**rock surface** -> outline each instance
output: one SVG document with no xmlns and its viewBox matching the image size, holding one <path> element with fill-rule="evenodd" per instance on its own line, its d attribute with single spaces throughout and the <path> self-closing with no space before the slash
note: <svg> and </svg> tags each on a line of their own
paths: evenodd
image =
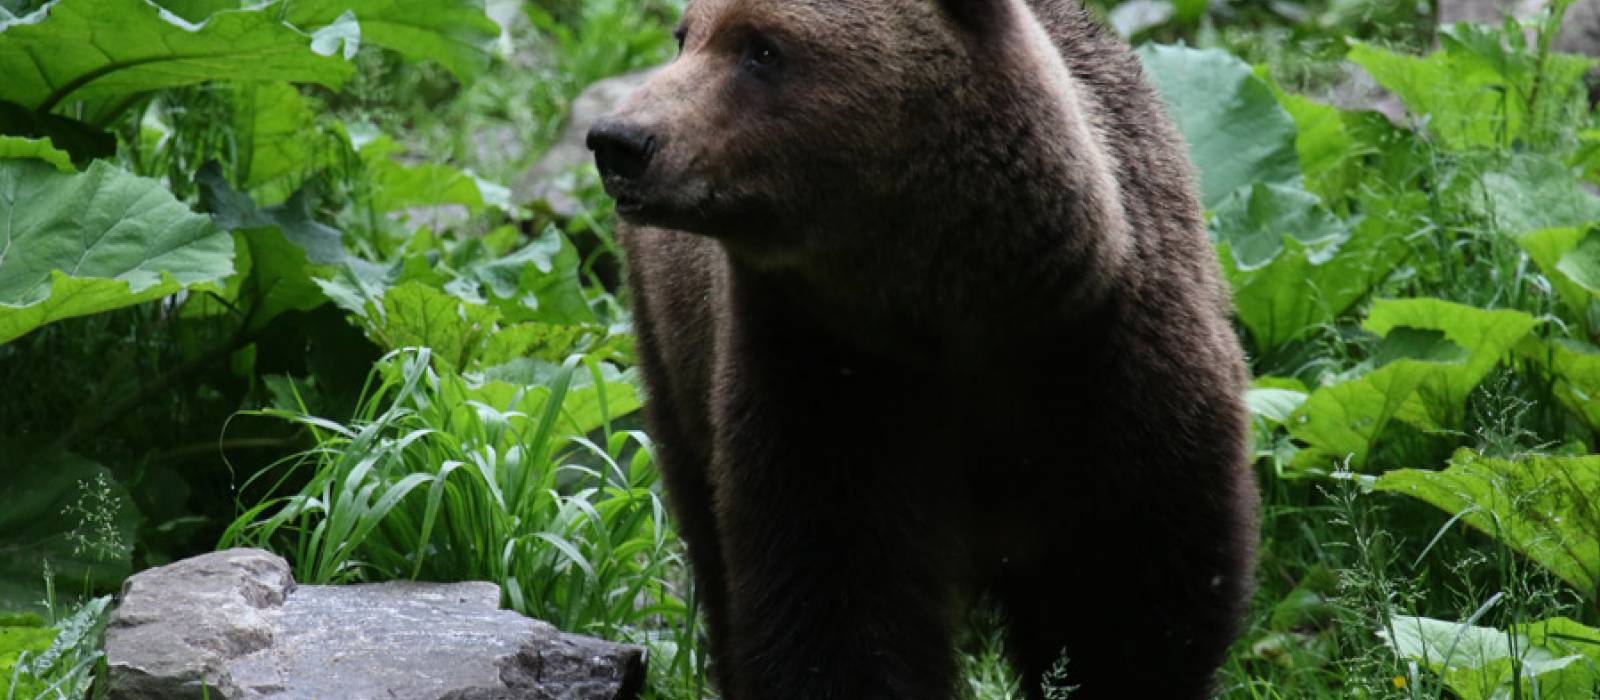
<svg viewBox="0 0 1600 700">
<path fill-rule="evenodd" d="M 588 87 L 574 100 L 567 125 L 559 141 L 513 185 L 514 199 L 519 205 L 540 200 L 545 201 L 556 214 L 568 218 L 575 216 L 581 205 L 575 197 L 573 171 L 592 161 L 592 155 L 586 145 L 587 134 L 594 124 L 613 110 L 652 75 L 654 68 L 601 80 Z"/>
<path fill-rule="evenodd" d="M 1558 45 L 1561 50 L 1569 52 L 1586 54 L 1592 56 L 1600 56 L 1600 0 L 1581 0 L 1569 8 L 1565 21 L 1564 30 Z"/>
<path fill-rule="evenodd" d="M 1446 24 L 1462 21 L 1497 24 L 1507 15 L 1523 17 L 1532 16 L 1547 6 L 1546 0 L 1438 0 L 1439 23 Z M 1600 0 L 1579 0 L 1568 9 L 1564 29 L 1557 46 L 1562 51 L 1600 55 Z"/>
<path fill-rule="evenodd" d="M 645 677 L 642 649 L 563 633 L 548 625 L 499 608 L 500 589 L 484 582 L 447 584 L 407 582 L 338 586 L 296 586 L 285 560 L 262 550 L 234 549 L 205 555 L 137 574 L 125 582 L 121 602 L 106 631 L 110 698 L 117 700 L 194 699 L 229 700 L 625 700 L 636 697 Z"/>
<path fill-rule="evenodd" d="M 1318 101 L 1349 111 L 1377 111 L 1396 124 L 1405 124 L 1406 109 L 1399 99 L 1382 88 L 1364 69 L 1347 60 L 1344 65 L 1345 75 L 1320 94 L 1313 95 Z M 1544 9 L 1547 0 L 1438 0 L 1438 21 L 1441 26 L 1461 22 L 1469 22 L 1498 25 L 1506 16 L 1531 17 Z M 1560 51 L 1600 56 L 1600 0 L 1579 0 L 1568 9 L 1563 33 L 1555 47 Z M 1597 82 L 1591 78 L 1591 89 Z"/>
<path fill-rule="evenodd" d="M 1508 14 L 1519 16 L 1527 16 L 1536 12 L 1544 6 L 1543 0 L 1439 0 L 1438 5 L 1439 24 L 1447 24 L 1464 21 L 1468 22 L 1497 24 Z"/>
</svg>

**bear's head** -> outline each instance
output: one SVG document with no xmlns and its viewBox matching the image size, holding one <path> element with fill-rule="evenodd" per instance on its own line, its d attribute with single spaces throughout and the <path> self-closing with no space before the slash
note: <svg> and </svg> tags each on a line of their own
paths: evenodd
<svg viewBox="0 0 1600 700">
<path fill-rule="evenodd" d="M 677 31 L 681 53 L 588 134 L 606 189 L 616 199 L 619 213 L 635 225 L 686 231 L 719 239 L 731 251 L 764 262 L 799 261 L 851 250 L 863 235 L 890 227 L 924 232 L 939 226 L 965 225 L 980 217 L 973 204 L 1003 208 L 1025 180 L 1046 177 L 1031 161 L 1062 163 L 1058 150 L 1095 144 L 1059 133 L 1078 117 L 1056 113 L 1073 103 L 1059 91 L 1073 89 L 1061 56 L 1022 0 L 691 0 Z"/>
</svg>

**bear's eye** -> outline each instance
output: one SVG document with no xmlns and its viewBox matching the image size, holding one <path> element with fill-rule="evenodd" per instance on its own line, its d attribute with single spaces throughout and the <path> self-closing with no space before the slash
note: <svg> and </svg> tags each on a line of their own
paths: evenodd
<svg viewBox="0 0 1600 700">
<path fill-rule="evenodd" d="M 770 69 L 781 62 L 782 56 L 777 46 L 770 40 L 763 36 L 756 35 L 750 39 L 745 52 L 745 67 L 752 69 Z"/>
</svg>

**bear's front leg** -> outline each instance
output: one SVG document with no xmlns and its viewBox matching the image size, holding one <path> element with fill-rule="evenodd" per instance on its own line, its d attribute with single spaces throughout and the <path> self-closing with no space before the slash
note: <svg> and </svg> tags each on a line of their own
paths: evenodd
<svg viewBox="0 0 1600 700">
<path fill-rule="evenodd" d="M 911 380 L 893 371 L 870 371 L 847 356 L 798 344 L 802 339 L 788 336 L 784 352 L 729 343 L 719 371 L 713 463 L 718 528 L 726 577 L 729 638 L 721 645 L 725 700 L 946 700 L 956 696 L 952 635 L 966 554 L 957 546 L 961 518 L 951 483 L 954 472 L 928 433 L 941 434 L 920 417 L 937 402 L 933 383 Z"/>
<path fill-rule="evenodd" d="M 724 660 L 725 700 L 944 700 L 954 697 L 953 620 L 952 551 L 939 545 L 942 523 L 929 521 L 936 514 L 901 505 L 923 500 L 873 474 L 885 465 L 823 445 L 831 440 L 823 433 L 810 433 L 810 438 L 794 435 L 787 454 L 730 455 L 730 467 L 747 473 L 730 477 L 719 517 L 729 584 L 727 599 L 731 636 L 722 649 L 732 657 Z"/>
</svg>

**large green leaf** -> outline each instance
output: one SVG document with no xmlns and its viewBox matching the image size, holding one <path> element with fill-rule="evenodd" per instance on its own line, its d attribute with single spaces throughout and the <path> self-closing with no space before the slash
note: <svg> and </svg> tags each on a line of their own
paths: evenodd
<svg viewBox="0 0 1600 700">
<path fill-rule="evenodd" d="M 1301 453 L 1297 460 L 1303 467 L 1322 460 L 1357 470 L 1369 466 L 1369 456 L 1391 421 L 1399 419 L 1425 430 L 1459 428 L 1468 393 L 1538 325 L 1535 318 L 1517 311 L 1487 311 L 1435 299 L 1379 300 L 1364 323 L 1367 329 L 1386 336 L 1373 361 L 1377 368 L 1367 374 L 1315 390 L 1288 423 L 1292 435 L 1315 448 Z"/>
<path fill-rule="evenodd" d="M 1361 147 L 1346 125 L 1346 113 L 1335 107 L 1319 103 L 1307 97 L 1282 91 L 1274 84 L 1273 89 L 1280 103 L 1293 119 L 1297 128 L 1296 149 L 1308 189 L 1325 198 L 1340 198 L 1357 178 L 1360 170 L 1350 167 L 1353 157 L 1361 153 Z"/>
<path fill-rule="evenodd" d="M 1246 392 L 1246 405 L 1251 414 L 1276 424 L 1283 424 L 1305 401 L 1309 395 L 1304 391 L 1266 385 L 1259 381 Z"/>
<path fill-rule="evenodd" d="M 1266 353 L 1300 336 L 1313 326 L 1334 320 L 1366 296 L 1410 252 L 1403 239 L 1413 215 L 1426 201 L 1418 195 L 1403 195 L 1395 199 L 1373 203 L 1379 211 L 1362 219 L 1345 237 L 1341 226 L 1303 193 L 1257 185 L 1218 214 L 1216 228 L 1224 274 L 1233 290 L 1236 314 L 1250 333 L 1258 351 Z M 1241 245 L 1246 249 L 1243 257 L 1234 250 Z M 1271 243 L 1274 236 L 1280 242 L 1275 251 Z M 1256 205 L 1257 197 L 1270 201 Z"/>
<path fill-rule="evenodd" d="M 83 174 L 65 174 L 38 160 L 0 160 L 0 342 L 9 341 L 42 325 L 65 318 L 100 312 L 166 296 L 186 287 L 218 282 L 233 272 L 233 241 L 227 234 L 218 231 L 207 217 L 194 214 L 157 182 L 131 175 L 99 160 Z"/>
<path fill-rule="evenodd" d="M 247 0 L 155 0 L 156 4 L 189 22 L 198 24 L 216 12 L 224 10 L 235 10 L 247 4 Z"/>
<path fill-rule="evenodd" d="M 367 302 L 366 307 L 359 315 L 372 340 L 387 349 L 421 346 L 431 348 L 436 359 L 448 367 L 458 370 L 469 369 L 482 353 L 490 337 L 496 333 L 499 312 L 487 306 L 472 304 L 421 282 L 408 282 L 385 290 L 381 298 Z"/>
<path fill-rule="evenodd" d="M 43 140 L 9 136 L 0 136 L 0 160 L 15 158 L 35 158 L 51 164 L 61 172 L 68 173 L 76 171 L 68 153 L 55 148 L 49 137 Z"/>
<path fill-rule="evenodd" d="M 373 190 L 371 206 L 379 212 L 391 212 L 407 208 L 443 205 L 461 205 L 471 212 L 479 211 L 500 198 L 493 185 L 480 180 L 465 172 L 444 164 L 423 162 L 408 165 L 395 159 L 404 149 L 389 137 L 369 127 L 353 125 L 347 128 L 366 168 Z"/>
<path fill-rule="evenodd" d="M 1399 328 L 1438 330 L 1454 344 L 1469 351 L 1463 362 L 1438 363 L 1418 387 L 1417 395 L 1409 400 L 1401 417 L 1425 429 L 1455 428 L 1460 423 L 1468 395 L 1496 365 L 1512 351 L 1539 323 L 1533 316 L 1514 310 L 1484 310 L 1431 298 L 1377 301 L 1363 326 L 1374 333 L 1387 336 Z"/>
<path fill-rule="evenodd" d="M 1131 39 L 1147 31 L 1165 25 L 1173 19 L 1176 13 L 1176 9 L 1170 0 L 1134 0 L 1130 2 L 1117 3 L 1107 14 L 1106 18 L 1109 24 L 1125 39 Z"/>
<path fill-rule="evenodd" d="M 346 265 L 357 261 L 344 249 L 341 231 L 319 223 L 312 219 L 303 198 L 295 198 L 283 205 L 261 208 L 246 194 L 234 190 L 222 176 L 218 165 L 214 162 L 204 165 L 196 176 L 196 183 L 200 186 L 203 206 L 211 212 L 216 224 L 225 230 L 233 231 L 274 227 L 280 229 L 286 237 L 305 252 L 305 257 L 312 263 L 319 265 Z"/>
<path fill-rule="evenodd" d="M 13 674 L 22 675 L 15 669 L 23 654 L 32 659 L 49 649 L 56 638 L 58 631 L 47 626 L 36 615 L 14 621 L 0 621 L 0 697 L 37 697 L 45 690 L 30 678 L 22 677 L 16 688 L 12 687 Z"/>
<path fill-rule="evenodd" d="M 20 627 L 0 627 L 0 694 L 19 697 L 47 697 L 41 683 L 25 676 L 19 678 L 16 687 L 12 686 L 13 673 L 18 661 L 25 653 L 29 659 L 47 650 L 55 639 L 56 630 L 45 627 Z"/>
<path fill-rule="evenodd" d="M 336 163 L 345 144 L 338 136 L 318 128 L 315 114 L 295 87 L 287 83 L 266 83 L 250 82 L 235 87 L 234 140 L 238 147 L 237 175 L 243 189 L 257 193 L 263 204 L 280 203 L 299 187 L 306 176 Z"/>
<path fill-rule="evenodd" d="M 239 270 L 219 295 L 227 304 L 204 304 L 199 313 L 237 312 L 243 314 L 246 330 L 258 330 L 286 311 L 308 311 L 330 301 L 322 277 L 336 275 L 345 269 L 364 278 L 379 279 L 385 274 L 380 266 L 347 253 L 340 231 L 313 220 L 303 193 L 297 193 L 283 204 L 259 209 L 249 196 L 234 190 L 221 175 L 219 165 L 209 162 L 197 175 L 203 202 L 218 226 L 233 233 L 240 243 Z"/>
<path fill-rule="evenodd" d="M 131 97 L 147 91 L 217 80 L 306 82 L 336 87 L 353 73 L 352 65 L 338 58 L 319 55 L 311 50 L 311 38 L 278 19 L 283 8 L 274 3 L 215 13 L 200 24 L 190 23 L 146 0 L 55 0 L 28 16 L 0 26 L 0 93 L 1 98 L 45 113 L 74 102 L 87 102 L 87 120 L 103 124 L 120 111 Z"/>
<path fill-rule="evenodd" d="M 1496 167 L 1485 170 L 1481 176 L 1481 185 L 1474 190 L 1479 195 L 1471 205 L 1493 220 L 1500 231 L 1513 235 L 1528 231 L 1553 227 L 1580 226 L 1600 219 L 1600 197 L 1596 197 L 1566 165 L 1552 158 L 1529 154 L 1518 154 Z"/>
<path fill-rule="evenodd" d="M 608 363 L 597 364 L 601 381 L 597 386 L 592 374 L 581 367 L 574 375 L 562 405 L 561 437 L 585 435 L 599 428 L 607 421 L 642 408 L 642 401 L 636 389 L 637 379 L 631 372 L 623 372 Z M 551 387 L 561 369 L 561 364 L 529 358 L 520 358 L 502 365 L 489 368 L 483 372 L 487 381 L 474 387 L 474 395 L 489 405 L 517 405 L 517 395 L 527 393 L 519 408 L 529 415 L 539 415 L 548 394 L 530 388 Z"/>
<path fill-rule="evenodd" d="M 0 134 L 12 136 L 50 140 L 54 146 L 70 154 L 73 162 L 80 167 L 86 167 L 91 160 L 115 154 L 117 146 L 115 136 L 77 120 L 53 114 L 42 114 L 14 102 L 0 99 Z"/>
<path fill-rule="evenodd" d="M 7 475 L 0 483 L 0 502 L 7 506 L 0 510 L 0 610 L 43 610 L 46 569 L 55 577 L 56 590 L 65 593 L 84 590 L 86 585 L 97 588 L 115 587 L 129 573 L 132 538 L 138 515 L 125 490 L 111 478 L 109 471 L 94 462 L 65 452 L 36 449 L 24 444 L 0 443 L 0 471 Z"/>
<path fill-rule="evenodd" d="M 1525 356 L 1547 369 L 1553 379 L 1552 392 L 1559 401 L 1596 431 L 1600 431 L 1600 347 L 1565 338 L 1557 338 L 1546 342 L 1531 338 L 1523 344 L 1522 352 Z"/>
<path fill-rule="evenodd" d="M 334 280 L 318 280 L 325 293 L 357 318 L 373 341 L 388 350 L 422 345 L 431 348 L 436 361 L 459 370 L 475 369 L 483 365 L 498 365 L 532 354 L 556 361 L 579 349 L 603 358 L 619 349 L 589 317 L 589 323 L 570 323 L 546 319 L 562 317 L 554 308 L 541 312 L 530 297 L 537 295 L 538 284 L 529 287 L 513 276 L 510 281 L 514 295 L 488 302 L 448 290 L 461 287 L 462 278 L 451 282 L 443 292 L 432 282 L 412 280 L 390 287 L 376 286 L 355 275 L 342 275 Z M 531 261 L 524 263 L 538 279 L 559 278 L 565 273 L 559 267 L 540 273 Z M 532 322 L 514 323 L 513 315 Z"/>
<path fill-rule="evenodd" d="M 1284 183 L 1302 176 L 1297 154 L 1295 122 L 1277 101 L 1269 87 L 1243 61 L 1220 49 L 1199 50 L 1180 46 L 1149 45 L 1138 52 L 1190 148 L 1191 156 L 1199 168 L 1203 204 L 1212 209 L 1241 187 L 1253 183 Z"/>
<path fill-rule="evenodd" d="M 1536 455 L 1519 460 L 1494 459 L 1461 450 L 1445 471 L 1401 470 L 1388 472 L 1376 480 L 1374 489 L 1416 497 L 1460 518 L 1465 522 L 1512 547 L 1588 595 L 1594 595 L 1600 582 L 1600 456 L 1566 457 Z"/>
<path fill-rule="evenodd" d="M 1517 243 L 1539 267 L 1555 289 L 1560 299 L 1578 324 L 1583 325 L 1589 320 L 1589 308 L 1600 296 L 1600 278 L 1591 279 L 1587 273 L 1600 268 L 1600 232 L 1571 227 L 1543 229 L 1516 236 Z M 1569 271 L 1579 276 L 1569 275 Z"/>
<path fill-rule="evenodd" d="M 1305 466 L 1322 459 L 1322 467 L 1359 469 L 1366 466 L 1369 455 L 1385 427 L 1398 416 L 1408 400 L 1432 372 L 1431 362 L 1402 358 L 1360 377 L 1317 389 L 1298 408 L 1287 423 L 1293 436 L 1312 446 L 1297 456 L 1297 462 Z"/>
<path fill-rule="evenodd" d="M 287 21 L 297 26 L 308 29 L 332 24 L 346 10 L 353 12 L 360 26 L 362 41 L 393 50 L 411 59 L 436 61 L 462 79 L 472 79 L 488 67 L 490 56 L 485 47 L 499 35 L 499 26 L 485 14 L 482 0 L 294 0 L 288 3 Z"/>
<path fill-rule="evenodd" d="M 1514 697 L 1539 698 L 1543 700 L 1592 700 L 1595 687 L 1600 687 L 1600 632 L 1565 618 L 1554 618 L 1503 630 L 1414 616 L 1395 616 L 1391 629 L 1381 633 L 1400 656 L 1422 663 L 1437 674 L 1461 700 L 1504 700 Z"/>
<path fill-rule="evenodd" d="M 519 358 L 532 358 L 558 364 L 573 353 L 581 353 L 602 361 L 617 361 L 633 365 L 633 337 L 630 332 L 604 328 L 598 324 L 564 325 L 540 322 L 506 325 L 490 339 L 480 359 L 485 366 L 500 365 Z"/>
<path fill-rule="evenodd" d="M 1316 246 L 1340 243 L 1349 235 L 1344 224 L 1323 206 L 1317 196 L 1295 185 L 1256 183 L 1247 188 L 1242 188 L 1224 200 L 1216 209 L 1211 228 L 1217 241 L 1227 243 L 1232 254 L 1231 262 L 1240 270 L 1254 270 L 1266 265 L 1283 250 L 1285 237 L 1310 246 Z"/>
<path fill-rule="evenodd" d="M 250 330 L 258 330 L 277 317 L 291 311 L 309 311 L 327 303 L 328 299 L 311 275 L 311 267 L 304 249 L 295 244 L 278 228 L 269 227 L 240 230 L 235 233 L 248 257 L 249 268 L 234 299 L 245 302 L 245 327 Z"/>
<path fill-rule="evenodd" d="M 446 289 L 473 303 L 492 303 L 509 321 L 531 321 L 567 325 L 591 323 L 595 320 L 584 295 L 579 277 L 580 261 L 577 250 L 553 225 L 523 248 L 503 257 L 467 266 L 457 279 L 446 285 Z"/>
</svg>

